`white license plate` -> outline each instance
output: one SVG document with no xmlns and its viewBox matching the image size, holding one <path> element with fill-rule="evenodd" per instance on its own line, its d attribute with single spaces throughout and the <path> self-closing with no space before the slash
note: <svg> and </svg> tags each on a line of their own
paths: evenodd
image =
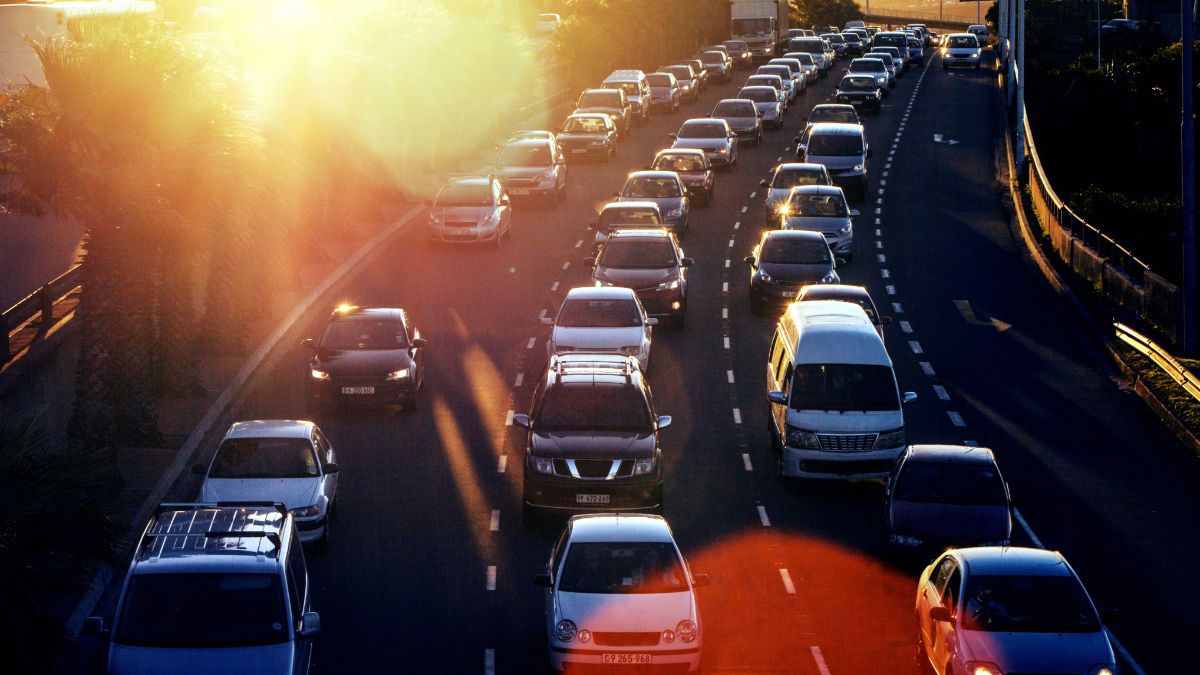
<svg viewBox="0 0 1200 675">
<path fill-rule="evenodd" d="M 570 150 L 572 154 L 583 154 L 587 152 L 587 148 L 574 148 Z"/>
<path fill-rule="evenodd" d="M 531 191 L 527 189 L 511 189 L 507 192 L 513 196 L 521 196 L 528 195 Z"/>
<path fill-rule="evenodd" d="M 602 658 L 602 664 L 625 665 L 652 665 L 652 654 L 646 654 L 603 653 Z"/>
<path fill-rule="evenodd" d="M 370 394 L 375 394 L 375 388 L 372 386 L 366 386 L 364 387 L 341 387 L 341 394 L 353 395 Z"/>
<path fill-rule="evenodd" d="M 606 494 L 576 494 L 576 502 L 580 504 L 606 504 L 610 503 L 610 495 Z"/>
</svg>

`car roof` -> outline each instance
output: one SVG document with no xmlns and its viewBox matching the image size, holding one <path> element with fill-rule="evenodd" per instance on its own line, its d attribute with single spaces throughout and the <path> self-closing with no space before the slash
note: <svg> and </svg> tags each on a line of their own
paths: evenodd
<svg viewBox="0 0 1200 675">
<path fill-rule="evenodd" d="M 859 57 L 851 60 L 851 65 L 854 63 L 868 61 L 878 61 L 882 63 L 882 59 L 871 57 Z"/>
<path fill-rule="evenodd" d="M 399 308 L 374 307 L 343 305 L 334 309 L 330 319 L 346 320 L 365 319 L 402 319 L 405 315 L 404 310 Z"/>
<path fill-rule="evenodd" d="M 994 454 L 989 448 L 977 446 L 940 444 L 922 444 L 908 446 L 908 460 L 913 461 L 932 463 L 991 465 L 995 464 Z"/>
<path fill-rule="evenodd" d="M 831 122 L 817 122 L 812 125 L 810 132 L 810 136 L 819 134 L 826 135 L 845 135 L 864 136 L 863 126 L 859 124 Z"/>
<path fill-rule="evenodd" d="M 575 118 L 587 118 L 607 120 L 613 119 L 608 115 L 604 113 L 580 113 L 576 112 L 568 116 L 568 119 Z"/>
<path fill-rule="evenodd" d="M 977 37 L 972 33 L 964 32 L 962 33 L 951 33 L 946 37 Z"/>
<path fill-rule="evenodd" d="M 763 241 L 770 239 L 811 239 L 825 241 L 823 233 L 807 230 L 770 230 L 763 234 Z"/>
<path fill-rule="evenodd" d="M 652 170 L 639 170 L 628 173 L 627 180 L 635 177 L 642 178 L 673 178 L 677 180 L 679 179 L 678 173 L 674 171 Z"/>
<path fill-rule="evenodd" d="M 672 543 L 674 539 L 667 523 L 661 516 L 649 514 L 585 514 L 572 517 L 569 522 L 571 543 L 586 542 L 651 542 Z"/>
<path fill-rule="evenodd" d="M 487 186 L 491 184 L 492 178 L 489 176 L 470 175 L 466 176 L 449 176 L 446 181 L 446 185 L 457 184 L 461 184 Z"/>
<path fill-rule="evenodd" d="M 787 307 L 786 318 L 799 329 L 797 333 L 798 342 L 795 357 L 796 364 L 840 363 L 885 366 L 891 367 L 892 363 L 876 328 L 862 307 L 855 303 L 830 300 L 794 302 Z"/>
<path fill-rule="evenodd" d="M 268 419 L 266 420 L 257 420 L 239 421 L 232 424 L 226 434 L 225 438 L 301 438 L 310 439 L 316 425 L 311 421 L 301 420 L 275 419 Z"/>
<path fill-rule="evenodd" d="M 854 107 L 849 104 L 827 103 L 821 103 L 823 104 L 818 104 L 813 107 L 812 112 L 819 110 L 832 110 L 851 111 L 855 111 Z"/>
<path fill-rule="evenodd" d="M 263 572 L 264 568 L 277 570 L 281 550 L 291 535 L 286 508 L 282 505 L 261 504 L 238 506 L 222 506 L 215 504 L 161 504 L 139 540 L 133 562 L 135 574 L 210 570 Z"/>
<path fill-rule="evenodd" d="M 671 239 L 671 233 L 665 228 L 637 227 L 639 228 L 622 228 L 615 230 L 608 235 L 608 242 L 614 239 L 653 238 L 662 238 Z"/>
<path fill-rule="evenodd" d="M 619 94 L 622 90 L 618 89 L 602 87 L 598 87 L 594 88 L 590 88 L 584 89 L 581 95 L 592 93 Z"/>
<path fill-rule="evenodd" d="M 972 547 L 953 550 L 954 554 L 963 561 L 970 574 L 1073 577 L 1075 575 L 1059 551 L 1020 547 Z"/>
<path fill-rule="evenodd" d="M 681 155 L 706 156 L 703 150 L 695 148 L 665 148 L 660 150 L 655 154 L 656 158 L 663 155 Z M 726 99 L 729 100 L 740 100 L 745 101 L 745 99 Z M 747 101 L 747 102 L 754 103 L 751 101 Z M 721 101 L 717 103 L 724 102 L 725 101 Z"/>
<path fill-rule="evenodd" d="M 775 94 L 776 90 L 772 87 L 767 85 L 748 85 L 741 88 L 738 92 L 749 90 L 765 90 Z"/>
<path fill-rule="evenodd" d="M 503 144 L 503 147 L 533 147 L 546 146 L 550 144 L 550 138 L 544 137 L 522 137 L 520 138 L 511 138 Z"/>
<path fill-rule="evenodd" d="M 870 299 L 870 294 L 864 287 L 844 284 L 810 284 L 802 288 L 798 295 L 811 296 L 813 299 L 851 297 L 855 296 Z"/>
<path fill-rule="evenodd" d="M 830 195 L 844 195 L 842 188 L 838 186 L 818 185 L 804 185 L 800 186 L 793 186 L 789 192 L 789 196 L 797 194 Z"/>
<path fill-rule="evenodd" d="M 629 288 L 613 286 L 606 287 L 586 286 L 581 286 L 570 289 L 567 293 L 564 299 L 585 300 L 628 300 L 632 301 L 636 297 L 634 291 Z"/>
<path fill-rule="evenodd" d="M 719 105 L 725 103 L 740 103 L 745 104 L 754 105 L 755 102 L 749 99 L 739 98 L 724 98 L 717 101 L 715 105 Z"/>
<path fill-rule="evenodd" d="M 644 71 L 633 69 L 618 69 L 609 74 L 606 80 L 612 80 L 622 78 L 639 78 L 645 75 Z"/>
<path fill-rule="evenodd" d="M 621 202 L 608 202 L 601 207 L 601 213 L 612 210 L 652 209 L 658 211 L 659 208 L 656 202 L 646 201 L 625 201 Z"/>
<path fill-rule="evenodd" d="M 823 172 L 827 171 L 825 165 L 817 163 L 789 162 L 791 163 L 781 163 L 774 168 L 772 173 L 776 174 L 782 171 L 806 171 Z"/>
</svg>

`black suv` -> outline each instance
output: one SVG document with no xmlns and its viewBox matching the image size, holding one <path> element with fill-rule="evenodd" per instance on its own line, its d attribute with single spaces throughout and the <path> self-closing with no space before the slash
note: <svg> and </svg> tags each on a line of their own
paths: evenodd
<svg viewBox="0 0 1200 675">
<path fill-rule="evenodd" d="M 531 414 L 515 414 L 513 424 L 528 429 L 524 462 L 523 521 L 529 526 L 545 511 L 571 512 L 588 511 L 649 511 L 661 513 L 663 500 L 663 458 L 657 435 L 672 422 L 669 416 L 657 416 L 651 391 L 634 357 L 609 354 L 569 354 L 552 356 L 547 372 L 534 393 Z"/>
<path fill-rule="evenodd" d="M 402 406 L 411 410 L 416 406 L 418 393 L 423 383 L 426 343 L 404 309 L 341 306 L 334 311 L 319 340 L 305 339 L 302 344 L 315 352 L 309 364 L 306 390 L 310 403 L 315 406 L 336 403 L 372 403 Z"/>
</svg>

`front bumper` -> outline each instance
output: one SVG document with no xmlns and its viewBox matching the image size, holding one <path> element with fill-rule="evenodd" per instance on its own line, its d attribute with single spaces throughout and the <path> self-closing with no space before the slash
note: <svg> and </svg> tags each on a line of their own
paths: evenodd
<svg viewBox="0 0 1200 675">
<path fill-rule="evenodd" d="M 889 473 L 896 459 L 903 451 L 903 446 L 890 449 L 873 450 L 861 452 L 841 452 L 821 450 L 802 450 L 786 445 L 781 462 L 781 472 L 783 476 L 808 478 L 838 480 L 871 480 L 885 478 Z"/>
<path fill-rule="evenodd" d="M 878 107 L 881 103 L 881 99 L 873 96 L 856 96 L 852 95 L 838 94 L 835 101 L 839 103 L 849 104 L 858 107 Z"/>
<path fill-rule="evenodd" d="M 611 670 L 633 669 L 633 672 L 674 673 L 698 672 L 700 668 L 702 650 L 699 639 L 691 646 L 682 646 L 686 643 L 678 642 L 674 644 L 651 647 L 602 647 L 594 646 L 587 648 L 565 647 L 552 638 L 549 656 L 551 667 L 558 672 L 569 669 L 572 673 L 593 670 L 607 672 Z M 611 661 L 607 663 L 603 660 L 606 655 L 650 655 L 650 665 L 612 665 Z M 579 644 L 577 640 L 571 644 Z"/>
<path fill-rule="evenodd" d="M 947 54 L 942 57 L 944 67 L 961 67 L 976 68 L 980 63 L 981 59 L 977 56 L 958 56 Z"/>
<path fill-rule="evenodd" d="M 733 152 L 721 153 L 705 151 L 708 157 L 710 162 L 714 167 L 719 166 L 729 166 L 731 163 L 734 155 Z"/>
<path fill-rule="evenodd" d="M 800 289 L 807 285 L 812 285 L 819 282 L 790 282 L 784 283 L 774 282 L 766 283 L 752 279 L 750 291 L 752 299 L 764 305 L 779 306 L 785 306 L 792 303 Z"/>
<path fill-rule="evenodd" d="M 306 386 L 309 400 L 317 404 L 384 405 L 392 405 L 401 403 L 416 390 L 412 377 L 394 381 L 386 381 L 381 378 L 343 378 L 335 375 L 328 380 L 318 381 L 310 377 Z"/>
<path fill-rule="evenodd" d="M 568 158 L 576 158 L 594 155 L 605 155 L 609 153 L 611 148 L 610 144 L 594 145 L 590 144 L 563 146 L 564 155 Z"/>
<path fill-rule="evenodd" d="M 662 508 L 663 482 L 661 472 L 630 478 L 607 480 L 590 480 L 559 477 L 536 473 L 526 467 L 524 475 L 523 501 L 527 506 L 556 512 L 605 512 L 654 511 Z M 596 503 L 594 497 L 607 498 L 608 502 Z M 580 495 L 586 495 L 590 502 L 580 502 Z"/>
</svg>

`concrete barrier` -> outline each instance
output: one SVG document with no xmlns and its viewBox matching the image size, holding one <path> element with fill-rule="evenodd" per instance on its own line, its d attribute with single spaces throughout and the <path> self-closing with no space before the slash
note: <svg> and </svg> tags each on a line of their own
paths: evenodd
<svg viewBox="0 0 1200 675">
<path fill-rule="evenodd" d="M 1080 276 L 1087 281 L 1094 290 L 1102 291 L 1103 275 L 1107 260 L 1097 252 L 1086 246 L 1079 240 L 1073 238 L 1073 244 L 1069 261 L 1072 269 Z"/>
</svg>

